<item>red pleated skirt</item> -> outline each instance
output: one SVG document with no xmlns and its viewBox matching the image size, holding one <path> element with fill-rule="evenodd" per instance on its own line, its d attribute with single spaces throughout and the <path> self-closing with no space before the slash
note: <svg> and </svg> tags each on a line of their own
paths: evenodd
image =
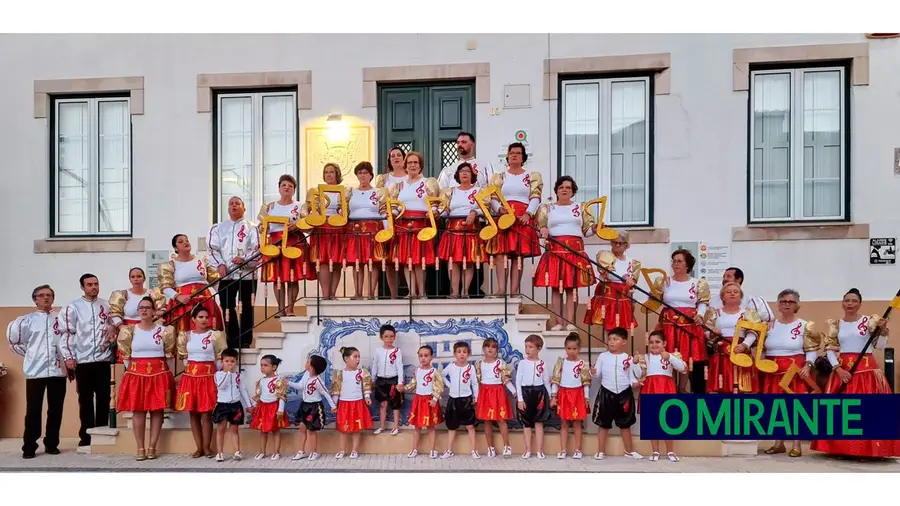
<svg viewBox="0 0 900 506">
<path fill-rule="evenodd" d="M 432 407 L 430 403 L 433 397 L 430 395 L 415 395 L 412 404 L 409 414 L 409 424 L 414 426 L 418 429 L 436 426 L 444 421 L 439 402 Z"/>
<path fill-rule="evenodd" d="M 603 325 L 607 331 L 620 327 L 627 329 L 637 328 L 637 322 L 634 316 L 634 307 L 628 292 L 628 287 L 625 283 L 613 282 L 600 282 L 597 286 L 594 296 L 590 300 L 584 319 L 584 323 L 590 325 Z"/>
<path fill-rule="evenodd" d="M 707 393 L 733 393 L 735 385 L 746 384 L 750 385 L 750 391 L 746 392 L 739 389 L 737 393 L 754 393 L 759 391 L 759 382 L 756 367 L 741 368 L 732 363 L 729 354 L 730 342 L 724 341 L 717 344 L 717 352 L 709 357 L 707 388 Z"/>
<path fill-rule="evenodd" d="M 290 426 L 287 413 L 283 412 L 280 418 L 278 416 L 278 410 L 279 402 L 260 402 L 254 407 L 251 421 L 250 428 L 266 433 L 271 433 Z"/>
<path fill-rule="evenodd" d="M 302 252 L 301 256 L 295 259 L 289 259 L 282 256 L 280 252 L 277 256 L 269 258 L 263 257 L 264 264 L 261 268 L 261 282 L 293 282 L 318 279 L 316 272 L 309 260 L 309 248 L 303 233 L 289 233 L 288 246 L 298 247 Z M 269 235 L 268 244 L 279 244 L 284 232 L 274 232 Z"/>
<path fill-rule="evenodd" d="M 549 287 L 555 289 L 570 289 L 590 286 L 595 283 L 595 276 L 593 268 L 584 250 L 584 243 L 582 238 L 574 236 L 560 236 L 550 243 L 548 249 L 541 257 L 534 273 L 534 287 Z"/>
<path fill-rule="evenodd" d="M 675 382 L 672 376 L 656 374 L 648 376 L 643 380 L 640 391 L 640 395 L 638 399 L 637 413 L 640 414 L 640 396 L 651 394 L 675 394 L 677 391 Z"/>
<path fill-rule="evenodd" d="M 322 225 L 314 228 L 311 233 L 309 242 L 310 258 L 310 263 L 329 264 L 336 265 L 340 267 L 346 259 L 346 250 L 345 246 L 346 230 L 346 226 L 336 227 L 326 223 Z"/>
<path fill-rule="evenodd" d="M 492 255 L 506 255 L 512 257 L 522 257 L 527 258 L 541 255 L 541 250 L 537 232 L 533 218 L 525 226 L 516 221 L 509 229 L 499 230 L 497 235 L 487 244 L 487 252 Z M 509 200 L 509 204 L 513 208 L 516 218 L 524 215 L 528 207 L 527 203 Z"/>
<path fill-rule="evenodd" d="M 811 449 L 834 455 L 840 455 L 860 457 L 900 457 L 900 440 L 818 440 L 812 442 Z M 878 368 L 877 362 L 872 354 L 867 354 L 862 357 L 862 362 L 842 393 L 855 395 L 864 394 L 893 394 L 882 370 Z M 842 381 L 836 373 L 831 373 L 825 393 L 833 393 L 837 391 Z M 841 367 L 849 371 L 857 357 L 858 353 L 841 354 L 840 361 Z"/>
<path fill-rule="evenodd" d="M 394 260 L 398 262 L 401 267 L 410 265 L 419 267 L 436 265 L 436 259 L 434 239 L 424 242 L 419 241 L 417 234 L 426 226 L 426 211 L 408 211 L 399 219 L 395 219 L 395 238 L 392 246 Z"/>
<path fill-rule="evenodd" d="M 169 369 L 165 357 L 157 358 L 131 358 L 129 366 L 124 375 L 118 397 L 117 406 L 118 411 L 142 412 L 163 410 L 172 407 L 175 388 L 173 375 Z"/>
<path fill-rule="evenodd" d="M 479 388 L 479 395 L 476 407 L 476 418 L 485 421 L 492 421 L 511 420 L 514 414 L 505 385 L 495 384 L 482 384 Z"/>
<path fill-rule="evenodd" d="M 185 411 L 193 413 L 204 413 L 213 411 L 217 403 L 217 390 L 214 379 L 216 368 L 215 362 L 201 362 L 189 361 L 183 373 L 178 386 L 175 407 L 176 411 Z"/>
<path fill-rule="evenodd" d="M 805 366 L 805 356 L 801 354 L 790 356 L 785 356 L 767 357 L 776 363 L 778 367 L 776 372 L 762 374 L 762 393 L 769 394 L 785 394 L 786 392 L 781 388 L 780 383 L 792 363 L 801 368 Z M 805 381 L 800 378 L 799 374 L 795 374 L 791 381 L 790 387 L 793 393 L 808 393 L 808 386 Z"/>
<path fill-rule="evenodd" d="M 584 420 L 587 416 L 587 403 L 584 395 L 584 391 L 583 387 L 572 388 L 560 387 L 557 396 L 557 414 L 561 419 L 569 421 L 577 421 Z"/>
<path fill-rule="evenodd" d="M 370 429 L 372 426 L 372 420 L 369 408 L 363 399 L 353 401 L 339 400 L 338 405 L 336 424 L 337 429 L 341 432 L 348 433 L 352 433 Z"/>
<path fill-rule="evenodd" d="M 382 261 L 388 257 L 385 253 L 390 242 L 384 243 L 379 243 L 374 239 L 377 232 L 383 229 L 383 222 L 379 220 L 360 220 L 349 222 L 347 226 L 348 233 L 346 237 L 346 260 L 348 266 L 363 266 L 370 263 L 381 265 Z"/>
<path fill-rule="evenodd" d="M 469 264 L 484 263 L 487 259 L 484 242 L 479 236 L 480 225 L 476 222 L 466 226 L 466 218 L 450 218 L 448 222 L 446 231 L 442 235 L 438 248 L 438 258 L 445 262 L 462 263 L 464 259 Z"/>
<path fill-rule="evenodd" d="M 190 301 L 186 304 L 181 304 L 174 298 L 168 302 L 167 309 L 166 324 L 174 326 L 177 332 L 187 332 L 193 329 L 192 321 L 190 316 L 194 308 L 200 305 L 207 309 L 209 313 L 209 328 L 213 330 L 224 330 L 224 319 L 220 308 L 209 289 L 198 291 L 205 284 L 195 283 L 190 283 L 176 289 L 178 295 L 186 295 L 190 297 Z"/>
<path fill-rule="evenodd" d="M 678 350 L 682 355 L 686 363 L 703 361 L 707 360 L 707 355 L 703 327 L 694 323 L 693 318 L 697 313 L 696 308 L 677 308 L 680 312 L 688 316 L 687 320 L 670 309 L 663 309 L 656 331 L 661 330 L 666 337 L 666 351 L 670 353 Z"/>
</svg>

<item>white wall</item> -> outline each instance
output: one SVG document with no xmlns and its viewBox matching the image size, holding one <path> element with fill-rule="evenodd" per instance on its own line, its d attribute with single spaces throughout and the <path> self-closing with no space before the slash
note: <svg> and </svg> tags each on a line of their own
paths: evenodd
<svg viewBox="0 0 900 506">
<path fill-rule="evenodd" d="M 57 35 L 0 36 L 0 148 L 3 183 L 0 192 L 0 212 L 7 216 L 0 306 L 28 305 L 31 287 L 48 281 L 57 289 L 58 303 L 79 296 L 77 277 L 86 270 L 100 275 L 103 293 L 127 286 L 127 267 L 145 264 L 144 253 L 70 254 L 33 254 L 33 240 L 48 237 L 49 215 L 48 120 L 33 118 L 33 81 L 37 79 L 145 76 L 145 114 L 133 116 L 134 236 L 146 239 L 146 249 L 166 249 L 173 233 L 184 232 L 194 240 L 207 234 L 212 214 L 211 116 L 196 113 L 196 76 L 200 73 L 312 70 L 313 111 L 300 111 L 301 128 L 335 111 L 376 123 L 376 109 L 362 107 L 362 67 L 487 61 L 491 63 L 491 104 L 477 104 L 477 136 L 480 155 L 494 157 L 519 128 L 527 130 L 533 156 L 528 167 L 545 173 L 547 197 L 556 173 L 556 103 L 541 100 L 544 58 L 671 52 L 671 94 L 656 96 L 655 226 L 670 228 L 672 240 L 730 242 L 732 227 L 746 225 L 746 92 L 732 92 L 732 52 L 733 48 L 854 42 L 865 40 L 861 35 L 545 35 L 278 35 L 170 36 Z M 870 41 L 870 85 L 852 88 L 852 214 L 854 222 L 870 224 L 872 237 L 900 237 L 900 212 L 894 206 L 899 184 L 892 172 L 893 148 L 900 145 L 897 133 L 900 45 L 897 41 Z M 833 240 L 829 241 L 741 242 L 732 244 L 732 261 L 746 270 L 748 291 L 770 298 L 787 285 L 798 289 L 806 300 L 836 300 L 853 284 L 870 299 L 893 296 L 897 267 L 869 267 L 867 240 Z M 489 115 L 490 108 L 502 106 L 504 84 L 531 84 L 532 107 Z M 635 245 L 632 252 L 648 266 L 668 266 L 668 245 Z M 466 51 L 466 39 L 476 39 L 477 50 Z"/>
</svg>

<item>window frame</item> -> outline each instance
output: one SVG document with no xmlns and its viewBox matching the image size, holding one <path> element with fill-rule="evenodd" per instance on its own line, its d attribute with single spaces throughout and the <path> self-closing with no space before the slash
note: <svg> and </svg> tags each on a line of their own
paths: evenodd
<svg viewBox="0 0 900 506">
<path fill-rule="evenodd" d="M 212 223 L 218 223 L 221 217 L 228 214 L 221 207 L 221 162 L 222 158 L 221 153 L 220 129 L 221 99 L 235 97 L 250 97 L 253 104 L 257 102 L 255 97 L 259 97 L 258 101 L 261 106 L 263 97 L 268 96 L 282 96 L 290 94 L 294 102 L 293 120 L 294 124 L 294 146 L 295 168 L 292 174 L 298 183 L 295 192 L 294 199 L 299 200 L 301 191 L 300 178 L 300 129 L 298 104 L 299 96 L 299 87 L 295 85 L 282 87 L 224 88 L 212 90 L 211 116 L 213 168 L 212 166 L 213 192 Z M 261 153 L 262 147 L 262 127 L 263 117 L 261 111 L 258 116 L 251 116 L 253 132 L 253 153 Z M 253 178 L 260 181 L 264 181 L 264 169 L 261 162 L 257 168 L 257 161 L 254 155 L 252 162 Z M 251 209 L 251 202 L 245 202 L 246 212 L 245 219 L 255 222 L 259 208 Z M 252 189 L 254 193 L 259 192 L 258 196 L 262 200 L 265 193 L 261 187 Z"/>
<path fill-rule="evenodd" d="M 593 73 L 579 74 L 559 74 L 557 104 L 557 178 L 564 176 L 565 154 L 565 88 L 567 84 L 597 83 L 602 88 L 604 82 L 643 80 L 646 84 L 646 113 L 645 138 L 647 142 L 647 150 L 645 166 L 645 178 L 647 189 L 645 193 L 645 203 L 646 219 L 639 222 L 610 223 L 608 219 L 604 220 L 608 226 L 622 228 L 654 228 L 654 209 L 655 129 L 655 82 L 658 71 Z M 598 179 L 600 187 L 600 196 L 609 196 L 611 185 L 611 177 L 609 157 L 609 135 L 600 138 L 600 151 L 601 155 L 600 172 Z M 601 88 L 598 102 L 601 112 L 606 108 L 606 119 L 600 116 L 600 125 L 601 135 L 605 125 L 609 125 L 608 104 Z"/>
<path fill-rule="evenodd" d="M 747 119 L 747 171 L 747 225 L 811 224 L 846 223 L 851 222 L 851 173 L 852 147 L 851 143 L 852 117 L 852 60 L 833 60 L 831 61 L 767 64 L 751 64 L 748 80 Z M 833 217 L 803 217 L 804 199 L 802 138 L 803 134 L 803 111 L 796 109 L 795 104 L 800 104 L 803 97 L 802 81 L 799 80 L 807 72 L 840 71 L 841 137 L 841 188 L 840 192 L 841 204 L 841 215 Z M 754 134 L 755 76 L 790 73 L 791 82 L 790 98 L 791 104 L 791 137 L 790 169 L 791 183 L 789 193 L 791 197 L 790 216 L 786 218 L 754 218 Z M 799 152 L 795 152 L 795 147 L 800 147 Z"/>
<path fill-rule="evenodd" d="M 131 97 L 129 91 L 120 92 L 77 94 L 49 94 L 48 135 L 50 184 L 49 189 L 50 212 L 49 217 L 49 237 L 56 239 L 83 239 L 132 238 L 134 233 L 134 127 L 131 111 Z M 86 233 L 59 233 L 59 178 L 59 159 L 58 136 L 59 121 L 58 108 L 60 103 L 71 103 L 88 101 L 91 116 L 90 123 L 92 170 L 96 177 L 95 182 L 90 189 L 89 203 L 91 210 L 89 220 L 91 230 Z M 128 108 L 129 164 L 128 211 L 129 215 L 127 232 L 113 233 L 99 231 L 99 210 L 100 206 L 99 187 L 100 181 L 99 152 L 99 102 L 121 102 L 126 102 Z"/>
</svg>

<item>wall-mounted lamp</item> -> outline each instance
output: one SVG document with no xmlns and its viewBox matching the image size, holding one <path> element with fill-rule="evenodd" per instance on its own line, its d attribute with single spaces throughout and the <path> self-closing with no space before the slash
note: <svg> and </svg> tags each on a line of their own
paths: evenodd
<svg viewBox="0 0 900 506">
<path fill-rule="evenodd" d="M 327 126 L 326 137 L 329 143 L 341 143 L 349 141 L 349 127 L 341 114 L 329 114 L 326 120 L 326 128 Z"/>
</svg>

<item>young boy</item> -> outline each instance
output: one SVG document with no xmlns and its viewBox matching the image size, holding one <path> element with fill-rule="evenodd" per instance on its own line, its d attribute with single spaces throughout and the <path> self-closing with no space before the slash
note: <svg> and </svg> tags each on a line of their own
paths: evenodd
<svg viewBox="0 0 900 506">
<path fill-rule="evenodd" d="M 390 433 L 393 437 L 399 433 L 400 409 L 404 401 L 404 397 L 397 387 L 404 385 L 404 372 L 403 357 L 400 349 L 393 346 L 396 339 L 396 329 L 392 325 L 386 324 L 380 327 L 379 336 L 383 343 L 382 347 L 376 349 L 372 361 L 371 373 L 375 381 L 374 395 L 380 406 L 379 428 L 374 431 L 376 435 L 381 434 L 385 428 L 388 406 L 393 410 L 393 427 Z"/>
<path fill-rule="evenodd" d="M 590 371 L 594 377 L 600 378 L 601 386 L 596 399 L 592 419 L 600 428 L 598 435 L 598 452 L 594 458 L 599 461 L 605 458 L 605 446 L 608 433 L 614 422 L 620 430 L 625 450 L 624 456 L 636 459 L 643 459 L 642 455 L 633 450 L 631 432 L 630 428 L 636 423 L 634 396 L 632 386 L 637 385 L 640 375 L 636 369 L 640 368 L 624 350 L 627 343 L 627 331 L 621 327 L 616 327 L 608 333 L 607 341 L 608 351 L 600 354 L 596 366 Z"/>
<path fill-rule="evenodd" d="M 521 457 L 528 460 L 532 454 L 531 432 L 534 428 L 537 450 L 536 455 L 538 459 L 544 459 L 543 446 L 543 425 L 550 417 L 550 373 L 545 362 L 538 357 L 543 345 L 543 340 L 539 335 L 531 334 L 525 340 L 525 359 L 518 362 L 515 383 L 518 401 L 518 417 L 524 428 L 525 452 Z"/>
<path fill-rule="evenodd" d="M 301 378 L 299 382 L 288 382 L 289 386 L 301 392 L 302 400 L 296 415 L 297 422 L 300 426 L 300 443 L 298 451 L 292 460 L 296 461 L 304 458 L 309 455 L 308 459 L 312 461 L 317 460 L 320 455 L 317 450 L 317 433 L 325 426 L 325 412 L 323 398 L 327 401 L 332 410 L 336 409 L 336 404 L 328 393 L 320 376 L 325 370 L 327 366 L 326 360 L 322 357 L 317 355 L 312 355 L 305 365 L 306 372 Z M 305 452 L 307 438 L 310 442 L 310 453 Z"/>
<path fill-rule="evenodd" d="M 230 433 L 235 451 L 233 460 L 241 460 L 243 456 L 240 447 L 239 427 L 244 423 L 245 412 L 250 413 L 252 409 L 251 399 L 237 367 L 238 351 L 230 348 L 222 351 L 222 362 L 223 370 L 216 372 L 215 381 L 217 388 L 217 404 L 212 415 L 212 422 L 217 425 L 216 439 L 217 443 L 217 449 L 216 462 L 224 462 L 224 442 L 226 430 Z"/>
<path fill-rule="evenodd" d="M 454 454 L 452 448 L 457 429 L 463 425 L 467 430 L 471 446 L 471 456 L 475 459 L 481 458 L 476 449 L 476 435 L 475 431 L 476 411 L 476 406 L 479 390 L 474 366 L 468 363 L 470 348 L 467 342 L 456 342 L 454 348 L 455 362 L 448 365 L 443 371 L 443 375 L 447 380 L 449 388 L 449 396 L 444 415 L 445 423 L 448 430 L 448 437 L 447 450 L 441 455 L 441 459 L 451 458 Z"/>
</svg>

